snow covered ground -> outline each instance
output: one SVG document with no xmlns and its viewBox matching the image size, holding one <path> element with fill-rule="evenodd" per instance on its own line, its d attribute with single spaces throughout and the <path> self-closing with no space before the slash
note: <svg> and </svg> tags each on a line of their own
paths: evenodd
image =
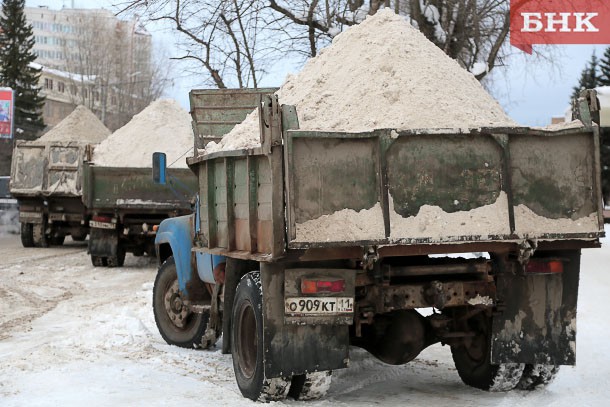
<svg viewBox="0 0 610 407">
<path fill-rule="evenodd" d="M 156 266 L 147 259 L 128 256 L 124 267 L 115 269 L 92 268 L 84 244 L 70 241 L 63 247 L 46 249 L 23 249 L 16 234 L 0 237 L 0 406 L 85 406 L 132 405 L 229 406 L 254 404 L 242 398 L 234 380 L 230 355 L 222 355 L 219 350 L 206 351 L 190 350 L 169 346 L 161 339 L 154 322 L 151 306 L 152 288 Z M 555 382 L 545 389 L 533 392 L 516 391 L 502 394 L 492 394 L 470 388 L 462 384 L 455 370 L 447 347 L 433 346 L 408 365 L 390 368 L 359 349 L 351 349 L 351 368 L 335 372 L 328 396 L 321 401 L 307 402 L 307 406 L 350 405 L 375 405 L 445 406 L 466 405 L 489 406 L 605 406 L 610 396 L 610 344 L 607 339 L 610 329 L 606 313 L 610 306 L 610 239 L 604 239 L 605 248 L 584 250 L 581 279 L 578 324 L 578 367 L 563 367 Z M 305 403 L 288 400 L 284 404 L 300 405 Z"/>
</svg>

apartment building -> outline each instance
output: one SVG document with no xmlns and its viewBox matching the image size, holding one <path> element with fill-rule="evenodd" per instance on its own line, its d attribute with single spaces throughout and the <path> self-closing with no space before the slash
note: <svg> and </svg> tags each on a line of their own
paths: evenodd
<svg viewBox="0 0 610 407">
<path fill-rule="evenodd" d="M 140 97 L 133 84 L 139 82 L 131 79 L 150 78 L 152 54 L 152 37 L 137 19 L 127 20 L 118 19 L 110 10 L 100 9 L 85 9 L 65 8 L 54 10 L 47 7 L 25 7 L 25 14 L 28 21 L 32 25 L 35 42 L 33 51 L 37 57 L 36 63 L 42 67 L 40 83 L 47 101 L 43 112 L 45 124 L 53 126 L 63 119 L 79 104 L 83 104 L 96 113 L 110 129 L 114 130 L 124 124 L 121 115 L 127 105 L 133 105 L 135 101 L 126 101 L 125 98 L 136 99 Z M 95 59 L 87 65 L 82 63 L 84 53 L 92 51 L 87 46 L 98 52 L 121 52 L 120 67 L 104 75 L 96 75 Z M 117 38 L 113 50 L 103 46 L 97 46 L 94 41 L 101 31 Z M 123 76 L 118 76 L 119 70 Z"/>
</svg>

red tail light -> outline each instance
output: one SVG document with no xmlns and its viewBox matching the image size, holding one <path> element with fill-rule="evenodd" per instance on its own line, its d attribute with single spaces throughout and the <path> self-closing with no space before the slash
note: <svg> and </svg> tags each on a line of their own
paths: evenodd
<svg viewBox="0 0 610 407">
<path fill-rule="evenodd" d="M 535 274 L 554 274 L 563 272 L 563 263 L 558 260 L 547 260 L 531 259 L 525 268 L 525 272 Z"/>
<path fill-rule="evenodd" d="M 112 219 L 111 217 L 101 216 L 94 216 L 93 215 L 92 220 L 100 222 L 103 222 L 112 223 Z"/>
<path fill-rule="evenodd" d="M 345 291 L 345 280 L 342 279 L 334 280 L 305 279 L 305 278 L 301 280 L 301 292 L 304 294 L 314 294 L 322 292 L 338 293 Z"/>
</svg>

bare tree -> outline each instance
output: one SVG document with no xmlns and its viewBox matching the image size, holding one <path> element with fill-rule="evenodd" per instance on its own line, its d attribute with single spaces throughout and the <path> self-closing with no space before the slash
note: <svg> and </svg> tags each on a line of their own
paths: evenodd
<svg viewBox="0 0 610 407">
<path fill-rule="evenodd" d="M 151 39 L 137 22 L 118 22 L 104 13 L 88 13 L 77 16 L 78 20 L 72 22 L 73 32 L 66 33 L 62 40 L 65 60 L 64 70 L 69 73 L 69 87 L 68 92 L 74 104 L 81 104 L 86 106 L 97 114 L 107 127 L 113 130 L 125 124 L 136 114 L 161 95 L 168 82 L 168 71 L 161 68 L 152 58 Z"/>
<path fill-rule="evenodd" d="M 359 23 L 368 15 L 375 14 L 380 8 L 388 8 L 410 19 L 411 23 L 449 56 L 466 68 L 475 71 L 477 79 L 481 80 L 493 69 L 502 64 L 506 49 L 505 45 L 509 30 L 509 2 L 502 0 L 327 0 L 269 0 L 269 6 L 278 14 L 280 19 L 296 26 L 301 26 L 303 31 L 307 31 L 307 44 L 301 44 L 300 50 L 309 49 L 309 56 L 315 56 L 319 48 L 327 45 L 328 41 L 345 27 Z"/>
<path fill-rule="evenodd" d="M 501 65 L 508 51 L 506 41 L 509 30 L 509 2 L 505 0 L 251 0 L 124 0 L 122 12 L 142 12 L 154 20 L 168 20 L 183 37 L 183 54 L 174 58 L 194 62 L 208 74 L 210 84 L 222 88 L 229 86 L 257 86 L 270 63 L 291 53 L 307 58 L 314 56 L 345 28 L 358 23 L 383 8 L 388 8 L 410 20 L 424 35 L 465 68 L 471 70 L 480 81 L 496 67 Z"/>
<path fill-rule="evenodd" d="M 229 86 L 246 87 L 257 87 L 266 66 L 270 63 L 273 52 L 267 44 L 269 37 L 262 34 L 266 29 L 265 15 L 271 16 L 263 0 L 161 0 L 152 2 L 143 0 L 135 0 L 124 3 L 124 8 L 121 12 L 137 12 L 145 14 L 150 20 L 169 22 L 175 31 L 180 34 L 179 48 L 180 54 L 172 58 L 190 63 L 185 65 L 194 73 L 200 74 L 203 67 L 208 83 L 219 88 L 225 88 Z"/>
</svg>

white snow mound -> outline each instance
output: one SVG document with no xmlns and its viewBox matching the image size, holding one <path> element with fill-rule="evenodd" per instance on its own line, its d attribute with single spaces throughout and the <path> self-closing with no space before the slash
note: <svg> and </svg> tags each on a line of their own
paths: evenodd
<svg viewBox="0 0 610 407">
<path fill-rule="evenodd" d="M 157 151 L 166 153 L 168 167 L 186 168 L 186 155 L 193 147 L 193 135 L 190 114 L 181 107 L 178 102 L 172 99 L 161 99 L 152 103 L 140 113 L 134 116 L 129 123 L 117 130 L 95 149 L 93 161 L 97 166 L 114 167 L 130 167 L 147 168 L 152 166 L 152 154 Z"/>
<path fill-rule="evenodd" d="M 33 142 L 36 144 L 44 144 L 50 142 L 75 142 L 73 141 L 96 144 L 107 138 L 111 133 L 97 117 L 85 106 L 79 105 L 75 110 L 54 127 L 38 139 Z"/>
<path fill-rule="evenodd" d="M 281 104 L 296 105 L 300 129 L 351 132 L 368 131 L 381 128 L 412 129 L 423 128 L 472 128 L 517 125 L 504 112 L 496 100 L 491 97 L 474 76 L 443 52 L 403 18 L 388 9 L 384 9 L 334 38 L 332 44 L 307 63 L 298 75 L 289 77 L 277 93 Z M 258 114 L 255 110 L 218 143 L 209 143 L 204 153 L 241 148 L 251 148 L 259 145 Z"/>
</svg>

